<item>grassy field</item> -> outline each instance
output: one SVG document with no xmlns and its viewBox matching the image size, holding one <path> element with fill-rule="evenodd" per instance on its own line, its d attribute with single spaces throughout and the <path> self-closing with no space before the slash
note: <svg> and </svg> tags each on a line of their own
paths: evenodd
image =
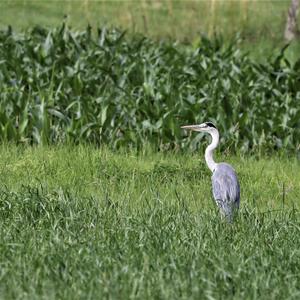
<svg viewBox="0 0 300 300">
<path fill-rule="evenodd" d="M 88 146 L 47 148 L 21 147 L 2 145 L 0 149 L 0 238 L 0 299 L 92 299 L 104 297 L 110 299 L 274 299 L 298 299 L 300 294 L 300 283 L 299 195 L 300 165 L 296 158 L 279 158 L 229 157 L 217 155 L 218 160 L 226 160 L 234 165 L 240 178 L 242 190 L 241 212 L 234 226 L 223 223 L 215 209 L 210 190 L 210 173 L 204 163 L 202 154 L 163 153 L 124 151 L 113 152 Z"/>
<path fill-rule="evenodd" d="M 273 40 L 275 36 L 280 39 L 283 34 L 287 11 L 290 4 L 290 0 L 276 1 L 217 1 L 213 0 L 203 1 L 104 1 L 92 1 L 88 0 L 76 1 L 49 1 L 15 0 L 13 1 L 1 1 L 1 17 L 0 26 L 10 24 L 19 28 L 30 27 L 34 25 L 41 25 L 56 26 L 61 23 L 64 16 L 68 16 L 70 23 L 77 29 L 85 28 L 88 23 L 94 26 L 113 25 L 144 33 L 156 37 L 169 37 L 182 39 L 194 39 L 201 33 L 212 35 L 214 31 L 228 35 L 233 35 L 240 30 L 253 39 L 262 39 L 266 37 Z"/>
<path fill-rule="evenodd" d="M 283 35 L 287 12 L 291 0 L 271 1 L 261 1 L 249 0 L 229 1 L 225 0 L 217 1 L 213 0 L 203 1 L 144 1 L 92 1 L 88 0 L 76 1 L 49 1 L 15 0 L 13 1 L 0 1 L 0 27 L 4 28 L 9 24 L 18 29 L 32 27 L 33 25 L 58 26 L 67 15 L 68 21 L 75 29 L 81 29 L 90 24 L 95 28 L 99 26 L 116 26 L 128 29 L 131 32 L 140 32 L 152 37 L 178 39 L 182 41 L 198 42 L 201 34 L 212 37 L 215 32 L 223 34 L 228 39 L 240 32 L 242 39 L 242 46 L 256 56 L 262 59 L 270 52 L 283 46 Z M 290 47 L 289 54 L 292 58 L 298 57 L 299 43 L 295 43 Z"/>
<path fill-rule="evenodd" d="M 284 55 L 277 55 L 283 44 L 283 33 L 289 1 L 16 1 L 0 1 L 0 27 L 6 29 L 0 32 L 0 157 L 0 299 L 300 299 L 300 199 L 300 172 L 299 151 L 299 60 L 299 42 L 293 42 Z M 222 221 L 212 200 L 210 173 L 204 162 L 203 149 L 189 154 L 202 143 L 200 135 L 184 136 L 179 125 L 214 120 L 222 133 L 221 148 L 224 152 L 216 154 L 217 161 L 227 161 L 235 167 L 241 183 L 241 210 L 234 225 Z M 99 26 L 121 26 L 131 33 L 140 32 L 155 40 L 129 34 L 125 37 L 116 31 L 94 30 Z M 94 31 L 75 33 L 62 24 L 65 14 L 67 24 L 79 30 L 91 24 Z M 224 39 L 200 40 L 201 33 L 211 37 L 216 33 L 224 34 Z M 240 32 L 240 44 L 231 47 L 229 40 Z M 6 27 L 10 24 L 17 30 L 31 29 L 25 34 L 18 34 Z M 240 49 L 250 51 L 250 57 L 241 54 Z M 87 142 L 111 147 L 86 146 Z M 161 42 L 168 39 L 181 41 L 177 43 Z M 249 153 L 232 156 L 231 149 L 235 153 Z M 267 62 L 270 55 L 278 58 Z M 260 153 L 272 153 L 270 157 Z"/>
</svg>

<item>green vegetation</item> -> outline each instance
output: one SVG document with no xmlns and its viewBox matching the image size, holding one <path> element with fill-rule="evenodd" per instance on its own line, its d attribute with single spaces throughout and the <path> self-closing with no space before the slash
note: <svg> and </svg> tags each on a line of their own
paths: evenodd
<svg viewBox="0 0 300 300">
<path fill-rule="evenodd" d="M 86 141 L 101 144 L 108 144 L 115 148 L 125 145 L 140 147 L 147 142 L 162 149 L 190 145 L 194 150 L 199 142 L 199 136 L 195 135 L 183 139 L 182 124 L 197 123 L 207 120 L 216 121 L 226 142 L 222 148 L 246 151 L 259 149 L 270 150 L 285 148 L 294 151 L 298 150 L 300 137 L 299 127 L 300 113 L 298 105 L 300 95 L 299 74 L 300 63 L 291 64 L 284 56 L 283 52 L 269 63 L 258 64 L 246 55 L 241 54 L 235 44 L 224 44 L 222 39 L 208 40 L 203 38 L 197 47 L 193 49 L 166 42 L 156 42 L 139 35 L 125 37 L 123 32 L 103 29 L 94 37 L 89 27 L 86 31 L 74 33 L 64 26 L 49 31 L 38 26 L 23 35 L 16 34 L 9 29 L 0 33 L 0 79 L 2 83 L 0 87 L 1 98 L 0 111 L 0 136 L 2 140 L 43 144 L 71 141 L 76 143 Z"/>
<path fill-rule="evenodd" d="M 89 0 L 75 1 L 47 1 L 26 0 L 0 1 L 0 28 L 6 28 L 8 24 L 18 29 L 30 28 L 36 25 L 52 28 L 60 25 L 64 17 L 68 15 L 68 23 L 76 30 L 85 29 L 89 23 L 94 28 L 106 26 L 123 28 L 133 33 L 138 32 L 157 39 L 170 39 L 198 43 L 201 34 L 212 38 L 215 32 L 223 35 L 226 39 L 230 39 L 239 33 L 241 37 L 240 48 L 249 50 L 251 55 L 258 59 L 263 61 L 268 57 L 274 55 L 274 48 L 278 51 L 284 46 L 283 35 L 290 0 L 268 1 L 241 0 L 237 1 L 222 0 L 192 1 L 179 0 L 163 1 L 148 1 L 144 0 L 134 1 L 93 1 Z M 299 43 L 293 43 L 287 52 L 288 57 L 294 61 L 299 58 Z"/>
<path fill-rule="evenodd" d="M 13 146 L 0 146 L 0 178 L 1 182 L 0 199 L 0 254 L 1 268 L 0 291 L 1 299 L 59 299 L 132 298 L 197 299 L 201 298 L 246 299 L 295 299 L 299 297 L 300 240 L 299 235 L 299 163 L 295 160 L 278 158 L 256 160 L 252 158 L 224 157 L 218 159 L 232 162 L 239 174 L 242 188 L 242 205 L 239 218 L 233 226 L 223 223 L 215 210 L 210 191 L 210 175 L 201 155 L 158 154 L 148 151 L 137 155 L 133 152 L 112 152 L 91 147 L 26 148 Z"/>
<path fill-rule="evenodd" d="M 95 27 L 100 26 L 111 25 L 123 28 L 127 28 L 133 32 L 139 32 L 156 37 L 170 37 L 182 40 L 193 40 L 198 37 L 199 33 L 204 33 L 212 35 L 214 30 L 227 36 L 233 36 L 239 31 L 244 33 L 248 38 L 257 39 L 266 38 L 270 40 L 274 39 L 281 40 L 284 29 L 286 15 L 290 4 L 290 0 L 278 1 L 153 1 L 91 1 L 87 0 L 79 1 L 60 1 L 59 6 L 57 1 L 16 0 L 12 1 L 1 1 L 0 24 L 2 28 L 9 24 L 20 29 L 28 28 L 38 25 L 52 27 L 60 24 L 64 16 L 68 16 L 70 25 L 76 29 L 84 29 L 88 23 Z"/>
<path fill-rule="evenodd" d="M 157 38 L 168 37 L 175 39 L 192 41 L 199 38 L 200 33 L 212 36 L 215 31 L 228 37 L 233 37 L 239 31 L 250 42 L 262 42 L 266 40 L 278 44 L 282 39 L 288 9 L 290 4 L 290 0 L 272 1 L 175 1 L 92 1 L 88 0 L 80 1 L 60 1 L 58 6 L 58 1 L 15 0 L 13 1 L 0 1 L 0 26 L 5 28 L 8 24 L 20 29 L 41 25 L 52 27 L 60 24 L 64 16 L 68 16 L 70 24 L 77 30 L 85 28 L 88 23 L 94 27 L 110 25 L 126 28 L 133 32 L 140 32 Z"/>
<path fill-rule="evenodd" d="M 300 295 L 300 221 L 299 214 L 300 174 L 299 154 L 300 143 L 300 75 L 299 43 L 294 43 L 286 49 L 282 37 L 289 0 L 276 1 L 24 1 L 15 0 L 0 2 L 0 240 L 0 299 L 298 299 Z M 186 136 L 179 126 L 209 120 L 217 124 L 222 138 L 217 160 L 230 162 L 237 171 L 241 186 L 241 209 L 235 224 L 228 224 L 220 218 L 211 195 L 210 173 L 201 154 L 195 152 L 208 142 L 201 135 L 193 134 Z M 272 152 L 272 157 L 261 156 Z M 115 26 L 128 30 L 115 30 Z"/>
</svg>

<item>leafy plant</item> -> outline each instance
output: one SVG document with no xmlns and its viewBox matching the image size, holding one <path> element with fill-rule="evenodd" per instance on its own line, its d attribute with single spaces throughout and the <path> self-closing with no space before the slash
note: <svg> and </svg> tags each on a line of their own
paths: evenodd
<svg viewBox="0 0 300 300">
<path fill-rule="evenodd" d="M 227 44 L 220 38 L 212 40 L 202 38 L 197 48 L 163 41 L 157 42 L 140 35 L 131 35 L 126 37 L 125 32 L 113 29 L 100 28 L 95 35 L 89 26 L 84 32 L 73 32 L 64 24 L 59 28 L 51 30 L 37 27 L 19 35 L 10 28 L 0 32 L 0 140 L 44 144 L 72 141 L 76 143 L 85 142 L 109 145 L 114 148 L 126 145 L 141 147 L 146 143 L 150 143 L 159 148 L 189 147 L 195 150 L 202 138 L 197 135 L 185 136 L 179 125 L 211 120 L 216 123 L 222 133 L 223 142 L 222 147 L 234 150 L 241 149 L 245 152 L 255 149 L 271 150 L 284 148 L 290 150 L 298 150 L 300 137 L 299 124 L 300 112 L 298 103 L 300 99 L 300 60 L 292 66 L 284 56 L 284 50 L 276 59 L 265 64 L 258 64 L 246 54 L 241 53 L 235 43 Z"/>
</svg>

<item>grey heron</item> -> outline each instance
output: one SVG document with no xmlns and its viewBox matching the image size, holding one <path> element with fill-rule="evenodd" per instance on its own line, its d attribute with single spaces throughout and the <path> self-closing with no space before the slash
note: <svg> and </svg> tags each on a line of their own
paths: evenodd
<svg viewBox="0 0 300 300">
<path fill-rule="evenodd" d="M 209 169 L 212 171 L 212 189 L 214 198 L 216 203 L 222 214 L 230 223 L 233 219 L 234 213 L 238 210 L 239 206 L 240 198 L 240 187 L 238 179 L 235 171 L 229 164 L 225 163 L 216 163 L 213 158 L 213 153 L 214 149 L 218 146 L 219 142 L 219 133 L 217 129 L 212 122 L 207 122 L 197 125 L 192 125 L 182 126 L 181 128 L 194 131 L 201 132 L 206 132 L 210 134 L 212 138 L 211 144 L 206 148 L 205 153 L 205 159 Z"/>
</svg>

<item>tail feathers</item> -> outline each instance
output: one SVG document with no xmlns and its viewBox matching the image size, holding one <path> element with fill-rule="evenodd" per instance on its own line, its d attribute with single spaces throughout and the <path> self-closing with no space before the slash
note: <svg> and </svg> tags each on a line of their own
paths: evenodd
<svg viewBox="0 0 300 300">
<path fill-rule="evenodd" d="M 230 223 L 232 223 L 234 218 L 238 211 L 239 207 L 239 203 L 235 202 L 226 201 L 219 199 L 217 199 L 216 202 L 222 216 L 223 217 Z"/>
</svg>

